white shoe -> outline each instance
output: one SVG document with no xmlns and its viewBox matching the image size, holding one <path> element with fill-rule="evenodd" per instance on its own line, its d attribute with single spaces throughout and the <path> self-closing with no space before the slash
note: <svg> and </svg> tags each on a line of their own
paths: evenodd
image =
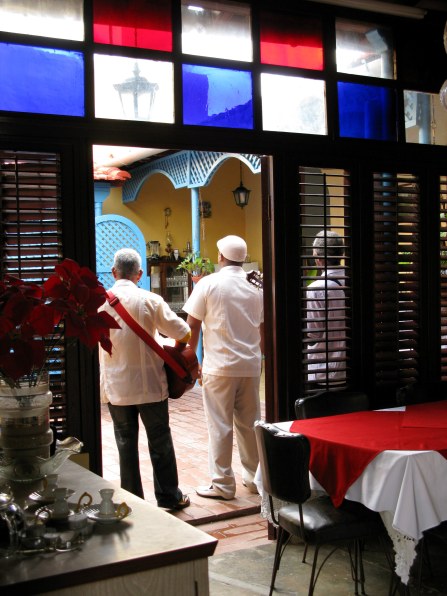
<svg viewBox="0 0 447 596">
<path fill-rule="evenodd" d="M 200 496 L 207 498 L 211 498 L 227 500 L 232 500 L 235 496 L 226 496 L 219 490 L 212 485 L 208 486 L 202 486 L 196 487 L 196 493 Z"/>
<path fill-rule="evenodd" d="M 248 489 L 250 493 L 255 494 L 259 494 L 258 488 L 254 482 L 247 482 L 243 480 L 242 482 L 243 486 L 244 486 Z"/>
</svg>

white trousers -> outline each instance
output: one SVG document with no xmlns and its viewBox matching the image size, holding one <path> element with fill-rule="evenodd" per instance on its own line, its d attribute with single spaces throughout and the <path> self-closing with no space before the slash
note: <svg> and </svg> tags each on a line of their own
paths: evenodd
<svg viewBox="0 0 447 596">
<path fill-rule="evenodd" d="M 207 421 L 209 437 L 209 469 L 213 485 L 227 497 L 233 497 L 236 490 L 236 484 L 232 464 L 233 440 L 233 422 L 242 468 L 243 481 L 251 484 L 254 480 L 259 460 L 254 429 L 254 422 L 260 418 L 260 401 L 259 397 L 260 377 L 227 377 L 203 374 L 202 382 L 204 409 Z"/>
</svg>

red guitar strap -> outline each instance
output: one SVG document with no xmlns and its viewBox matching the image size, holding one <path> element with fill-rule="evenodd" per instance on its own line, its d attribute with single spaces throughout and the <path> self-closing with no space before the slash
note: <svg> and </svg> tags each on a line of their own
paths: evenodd
<svg viewBox="0 0 447 596">
<path fill-rule="evenodd" d="M 189 376 L 189 373 L 182 368 L 141 326 L 130 314 L 120 302 L 118 297 L 117 297 L 110 291 L 106 291 L 107 299 L 109 303 L 136 334 L 156 352 L 182 380 Z"/>
</svg>

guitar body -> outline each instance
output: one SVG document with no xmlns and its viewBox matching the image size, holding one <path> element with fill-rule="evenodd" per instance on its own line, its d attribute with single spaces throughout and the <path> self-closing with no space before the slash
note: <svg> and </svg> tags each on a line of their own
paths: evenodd
<svg viewBox="0 0 447 596">
<path fill-rule="evenodd" d="M 193 388 L 198 377 L 198 369 L 199 365 L 195 351 L 190 346 L 186 346 L 181 352 L 174 347 L 165 344 L 164 349 L 188 374 L 186 378 L 182 379 L 165 363 L 165 368 L 167 377 L 169 393 L 169 397 L 173 399 L 178 399 L 187 391 Z"/>
</svg>

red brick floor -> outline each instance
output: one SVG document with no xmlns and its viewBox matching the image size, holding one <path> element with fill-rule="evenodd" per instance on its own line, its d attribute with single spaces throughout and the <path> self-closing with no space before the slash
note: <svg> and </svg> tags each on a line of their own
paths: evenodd
<svg viewBox="0 0 447 596">
<path fill-rule="evenodd" d="M 237 483 L 236 499 L 229 501 L 202 498 L 196 494 L 195 487 L 210 482 L 208 467 L 207 428 L 202 404 L 201 387 L 196 387 L 178 400 L 170 400 L 170 422 L 176 453 L 180 487 L 191 499 L 191 506 L 180 512 L 173 513 L 176 517 L 194 525 L 199 525 L 204 530 L 220 540 L 216 552 L 220 553 L 267 543 L 267 522 L 259 515 L 260 505 L 260 497 L 251 493 L 241 484 L 241 466 L 236 441 L 233 450 L 233 466 Z M 107 406 L 102 406 L 103 475 L 106 479 L 119 485 L 119 469 L 117 449 L 113 433 L 113 427 Z M 153 489 L 152 470 L 144 428 L 142 427 L 139 438 L 140 464 L 146 500 L 155 504 Z"/>
</svg>

